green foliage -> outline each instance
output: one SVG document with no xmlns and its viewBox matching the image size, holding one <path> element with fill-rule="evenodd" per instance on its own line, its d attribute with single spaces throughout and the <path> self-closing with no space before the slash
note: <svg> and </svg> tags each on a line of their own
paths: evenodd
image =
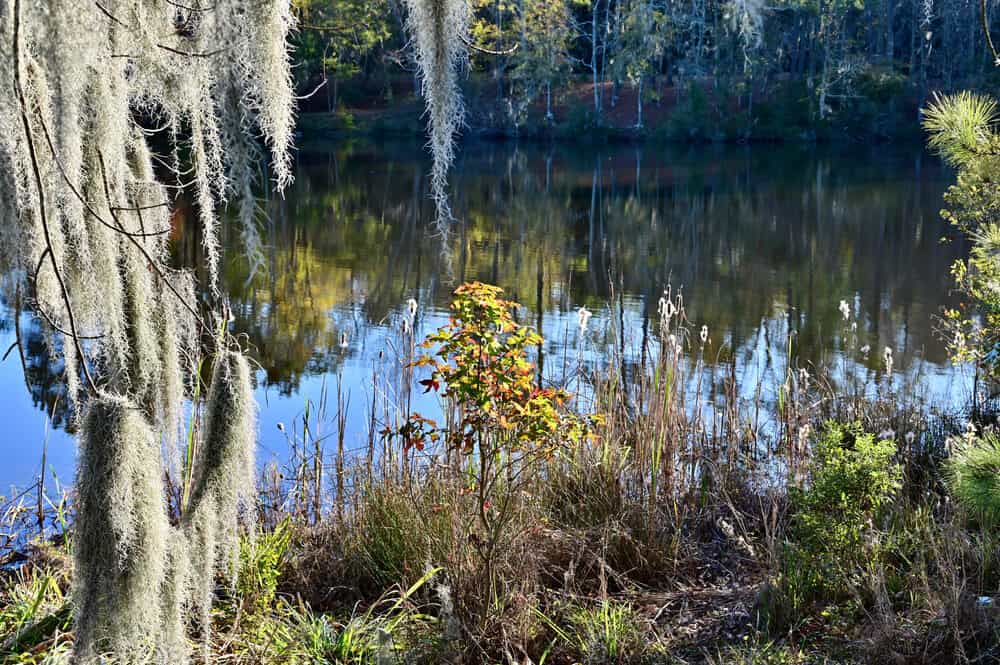
<svg viewBox="0 0 1000 665">
<path fill-rule="evenodd" d="M 974 165 L 982 155 L 994 152 L 997 146 L 997 137 L 992 127 L 998 119 L 996 102 L 992 98 L 964 91 L 950 96 L 935 96 L 934 100 L 924 111 L 924 128 L 930 135 L 929 146 L 944 157 L 952 164 L 959 167 Z"/>
<path fill-rule="evenodd" d="M 645 77 L 652 73 L 654 65 L 665 49 L 669 35 L 666 14 L 659 6 L 650 0 L 629 0 L 624 6 L 616 52 L 609 62 L 612 76 L 620 80 L 626 80 L 636 86 Z"/>
<path fill-rule="evenodd" d="M 821 656 L 811 656 L 800 649 L 772 642 L 752 643 L 742 647 L 732 647 L 722 650 L 715 656 L 709 656 L 705 665 L 832 665 L 833 661 Z"/>
<path fill-rule="evenodd" d="M 892 461 L 897 447 L 892 439 L 877 440 L 874 435 L 863 432 L 858 424 L 846 426 L 829 422 L 813 449 L 813 459 L 809 485 L 805 491 L 793 491 L 792 502 L 796 511 L 792 527 L 792 538 L 802 547 L 813 552 L 841 553 L 860 546 L 864 531 L 871 526 L 898 487 L 901 477 L 900 467 Z"/>
<path fill-rule="evenodd" d="M 435 623 L 435 619 L 422 611 L 414 601 L 414 596 L 439 573 L 441 569 L 430 569 L 409 587 L 388 592 L 363 611 L 356 612 L 344 621 L 336 621 L 327 616 L 314 614 L 304 605 L 286 605 L 287 616 L 281 637 L 287 646 L 283 654 L 284 662 L 319 663 L 331 663 L 337 665 L 362 665 L 405 662 L 412 662 L 419 652 L 434 649 L 434 644 L 427 637 Z"/>
<path fill-rule="evenodd" d="M 551 88 L 559 83 L 558 77 L 565 74 L 570 69 L 569 50 L 571 34 L 568 3 L 564 0 L 524 0 L 519 17 L 522 38 L 521 47 L 513 54 L 515 65 L 511 74 L 526 101 L 532 101 L 544 88 L 548 94 L 547 112 L 551 110 Z"/>
<path fill-rule="evenodd" d="M 282 567 L 291 541 L 291 517 L 286 517 L 272 531 L 259 534 L 255 539 L 241 538 L 240 549 L 240 571 L 237 581 L 237 592 L 249 605 L 251 609 L 261 611 L 271 606 L 274 602 Z"/>
<path fill-rule="evenodd" d="M 592 608 L 581 608 L 570 614 L 569 621 L 587 663 L 621 663 L 630 662 L 645 646 L 638 616 L 629 604 L 606 600 Z"/>
<path fill-rule="evenodd" d="M 962 298 L 959 307 L 946 310 L 943 317 L 952 353 L 956 361 L 976 363 L 986 375 L 996 377 L 1000 370 L 1000 242 L 1000 136 L 996 129 L 998 115 L 996 101 L 983 96 L 965 92 L 953 96 L 939 97 L 925 110 L 924 128 L 930 133 L 928 144 L 958 170 L 957 181 L 946 194 L 948 209 L 942 213 L 946 220 L 969 237 L 973 244 L 968 262 L 958 261 L 952 266 L 952 274 Z"/>
<path fill-rule="evenodd" d="M 38 653 L 40 644 L 48 640 L 50 635 L 70 631 L 72 614 L 68 596 L 65 591 L 67 583 L 65 572 L 56 567 L 50 569 L 27 565 L 9 573 L 9 577 L 0 586 L 0 662 L 25 663 L 42 663 L 46 653 Z M 48 650 L 48 656 L 68 655 L 68 642 L 56 639 Z"/>
<path fill-rule="evenodd" d="M 476 282 L 459 286 L 452 301 L 450 322 L 427 339 L 422 347 L 437 350 L 415 362 L 415 366 L 432 368 L 431 377 L 420 381 L 427 391 L 439 392 L 456 407 L 461 415 L 458 424 L 443 430 L 427 419 L 415 415 L 401 431 L 405 447 L 423 449 L 425 442 L 442 440 L 448 448 L 470 454 L 479 446 L 481 453 L 492 455 L 502 449 L 509 452 L 528 448 L 543 450 L 563 441 L 580 439 L 584 432 L 584 423 L 561 408 L 568 397 L 564 390 L 538 387 L 535 382 L 535 366 L 527 360 L 527 348 L 541 344 L 541 335 L 529 328 L 516 323 L 513 313 L 518 304 L 501 299 L 502 289 Z"/>
<path fill-rule="evenodd" d="M 536 616 L 554 634 L 553 651 L 584 663 L 597 665 L 640 662 L 642 658 L 654 650 L 654 645 L 649 643 L 643 629 L 643 620 L 630 603 L 605 599 L 600 602 L 587 606 L 572 606 L 561 608 L 551 616 L 536 610 Z"/>
<path fill-rule="evenodd" d="M 338 80 L 347 79 L 360 73 L 376 50 L 391 43 L 394 37 L 392 15 L 389 3 L 385 0 L 339 0 L 335 2 L 316 0 L 295 0 L 295 5 L 300 21 L 300 29 L 295 37 L 298 61 L 304 65 L 298 76 L 308 79 L 323 75 Z M 331 104 L 336 108 L 337 102 L 333 92 L 327 90 Z M 337 83 L 329 83 L 332 88 Z"/>
<path fill-rule="evenodd" d="M 779 624 L 792 615 L 798 616 L 816 602 L 835 602 L 851 598 L 850 590 L 869 567 L 877 563 L 885 553 L 873 535 L 877 524 L 901 482 L 901 467 L 893 461 L 896 450 L 895 442 L 888 439 L 882 440 L 862 431 L 860 425 L 842 425 L 831 421 L 815 443 L 808 486 L 803 490 L 794 488 L 789 492 L 794 513 L 782 560 L 776 597 L 771 599 L 771 619 Z"/>
<path fill-rule="evenodd" d="M 991 527 L 1000 523 L 1000 435 L 990 430 L 981 437 L 969 436 L 963 437 L 956 442 L 947 464 L 949 488 L 956 499 L 968 512 L 980 522 Z"/>
</svg>

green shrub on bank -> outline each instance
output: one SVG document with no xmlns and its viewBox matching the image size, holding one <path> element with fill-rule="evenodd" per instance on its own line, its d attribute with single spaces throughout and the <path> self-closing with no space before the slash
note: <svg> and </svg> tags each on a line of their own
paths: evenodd
<svg viewBox="0 0 1000 665">
<path fill-rule="evenodd" d="M 879 439 L 861 429 L 860 425 L 829 423 L 813 446 L 813 460 L 806 489 L 792 488 L 790 494 L 793 515 L 782 558 L 778 579 L 769 602 L 769 620 L 785 626 L 789 617 L 806 615 L 818 605 L 857 600 L 851 589 L 859 588 L 863 576 L 885 557 L 886 551 L 877 535 L 876 527 L 900 485 L 902 469 L 893 460 L 897 447 L 892 439 Z"/>
<path fill-rule="evenodd" d="M 956 443 L 947 465 L 949 488 L 958 503 L 981 524 L 988 527 L 994 527 L 1000 524 L 1000 437 L 994 432 L 989 432 L 980 437 L 964 437 Z"/>
</svg>

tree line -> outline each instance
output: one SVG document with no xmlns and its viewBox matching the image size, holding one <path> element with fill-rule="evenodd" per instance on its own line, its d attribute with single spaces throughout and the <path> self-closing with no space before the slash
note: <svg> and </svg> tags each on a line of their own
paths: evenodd
<svg viewBox="0 0 1000 665">
<path fill-rule="evenodd" d="M 561 99 L 570 112 L 585 115 L 588 125 L 601 124 L 611 113 L 643 128 L 646 107 L 664 102 L 672 89 L 685 99 L 705 91 L 736 106 L 734 111 L 753 114 L 754 105 L 776 98 L 780 91 L 794 88 L 792 99 L 813 122 L 827 121 L 865 101 L 880 105 L 905 96 L 910 110 L 921 108 L 931 91 L 983 86 L 995 75 L 981 26 L 996 23 L 997 4 L 980 0 L 605 0 L 472 0 L 469 73 L 479 97 L 492 106 L 491 115 L 499 123 L 553 122 Z M 416 71 L 404 26 L 406 13 L 402 0 L 296 0 L 300 32 L 294 37 L 300 87 L 311 89 L 325 81 L 327 86 L 304 104 L 307 109 L 323 110 L 379 104 L 392 105 L 399 95 L 417 91 Z"/>
</svg>

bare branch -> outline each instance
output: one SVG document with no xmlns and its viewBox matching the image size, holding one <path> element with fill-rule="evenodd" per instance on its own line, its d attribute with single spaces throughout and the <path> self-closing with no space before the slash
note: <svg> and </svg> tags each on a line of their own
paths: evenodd
<svg viewBox="0 0 1000 665">
<path fill-rule="evenodd" d="M 987 44 L 993 56 L 995 65 L 1000 66 L 1000 53 L 995 45 L 991 36 L 989 25 L 988 15 L 987 0 L 980 0 L 981 10 L 981 17 L 983 30 L 986 38 Z"/>
<path fill-rule="evenodd" d="M 15 340 L 8 348 L 0 360 L 0 362 L 6 361 L 7 358 L 13 350 L 19 346 L 19 340 Z"/>
<path fill-rule="evenodd" d="M 71 336 L 77 339 L 88 340 L 94 340 L 103 338 L 105 335 L 94 335 L 90 336 L 73 333 L 64 329 L 56 323 L 52 317 L 47 313 L 42 305 L 36 301 L 35 306 L 36 311 L 45 319 L 49 326 L 58 332 L 66 336 Z"/>
<path fill-rule="evenodd" d="M 324 77 L 324 79 L 309 93 L 303 96 L 297 96 L 295 100 L 305 100 L 310 98 L 317 94 L 323 87 L 327 85 L 328 79 Z"/>
<path fill-rule="evenodd" d="M 131 30 L 133 28 L 115 16 L 108 10 L 99 2 L 95 0 L 95 4 L 98 9 L 110 20 L 115 23 L 127 29 Z"/>
<path fill-rule="evenodd" d="M 179 55 L 187 57 L 204 58 L 209 58 L 227 51 L 225 48 L 203 53 L 184 51 L 162 44 L 156 44 L 157 47 L 166 51 Z"/>
<path fill-rule="evenodd" d="M 186 5 L 180 3 L 175 0 L 165 0 L 166 3 L 179 9 L 196 12 L 207 12 L 215 10 L 217 6 L 217 3 L 205 8 Z"/>
<path fill-rule="evenodd" d="M 169 207 L 170 202 L 165 202 L 161 203 L 134 207 L 122 206 L 114 206 L 110 207 L 110 210 L 118 212 L 122 211 L 133 212 L 138 212 L 146 210 Z M 146 235 L 160 235 L 158 234 L 143 234 Z M 160 233 L 170 232 L 168 230 Z"/>
<path fill-rule="evenodd" d="M 515 44 L 508 49 L 502 50 L 494 50 L 479 46 L 474 43 L 462 34 L 460 38 L 463 43 L 471 49 L 484 54 L 496 56 L 504 56 L 513 54 L 518 48 L 520 44 Z"/>
</svg>

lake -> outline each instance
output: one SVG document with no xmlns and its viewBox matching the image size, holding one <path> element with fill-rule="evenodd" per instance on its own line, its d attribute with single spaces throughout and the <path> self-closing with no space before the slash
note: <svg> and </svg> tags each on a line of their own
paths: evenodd
<svg viewBox="0 0 1000 665">
<path fill-rule="evenodd" d="M 617 352 L 634 364 L 642 363 L 657 333 L 657 304 L 665 288 L 682 289 L 692 330 L 706 326 L 711 339 L 703 355 L 696 342 L 688 350 L 712 372 L 737 364 L 746 385 L 777 383 L 790 363 L 837 382 L 849 376 L 878 376 L 884 347 L 891 346 L 902 385 L 925 392 L 938 403 L 960 404 L 970 389 L 967 371 L 953 368 L 935 331 L 935 317 L 950 297 L 949 265 L 966 251 L 961 242 L 941 242 L 952 232 L 939 218 L 943 194 L 953 175 L 919 148 L 780 146 L 614 146 L 582 147 L 468 143 L 454 168 L 452 206 L 456 219 L 446 234 L 435 228 L 426 179 L 430 160 L 418 143 L 307 145 L 298 154 L 297 180 L 284 197 L 264 201 L 265 269 L 251 275 L 239 249 L 238 231 L 226 228 L 224 282 L 235 312 L 234 332 L 243 332 L 259 364 L 260 460 L 287 459 L 289 437 L 307 407 L 326 433 L 336 430 L 337 390 L 343 413 L 343 438 L 348 449 L 365 448 L 371 426 L 383 427 L 405 396 L 397 392 L 414 342 L 445 322 L 451 290 L 468 279 L 496 283 L 524 307 L 518 317 L 542 330 L 547 341 L 535 354 L 547 380 L 586 392 L 579 368 L 599 371 L 608 354 Z M 74 443 L 67 427 L 58 363 L 50 359 L 38 323 L 24 315 L 27 377 L 13 352 L 0 366 L 4 427 L 0 439 L 0 493 L 32 483 L 39 473 L 45 440 L 48 475 L 68 484 L 73 477 Z M 198 262 L 198 245 L 182 208 L 176 216 L 175 249 L 179 262 Z M 13 313 L 6 305 L 0 320 L 0 343 L 5 351 L 14 339 Z M 413 394 L 413 407 L 425 414 L 440 408 L 429 396 Z M 413 331 L 403 330 L 408 299 L 419 302 Z M 838 306 L 846 300 L 858 330 L 848 329 Z M 580 306 L 594 312 L 586 330 L 577 325 Z"/>
</svg>

